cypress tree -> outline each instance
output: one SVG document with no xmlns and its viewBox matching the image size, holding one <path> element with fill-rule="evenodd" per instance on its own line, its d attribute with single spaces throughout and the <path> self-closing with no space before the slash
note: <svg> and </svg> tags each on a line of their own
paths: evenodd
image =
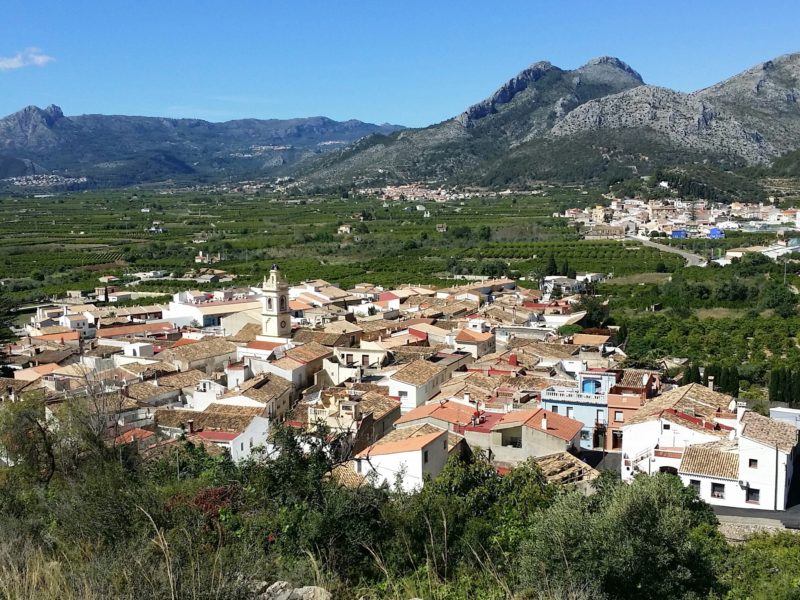
<svg viewBox="0 0 800 600">
<path fill-rule="evenodd" d="M 779 369 L 773 368 L 770 372 L 769 378 L 768 389 L 768 398 L 770 402 L 776 402 L 777 400 L 778 389 Z"/>
<path fill-rule="evenodd" d="M 568 260 L 565 258 L 561 268 L 561 275 L 567 277 L 570 270 Z"/>
<path fill-rule="evenodd" d="M 555 258 L 553 253 L 551 251 L 546 268 L 546 276 L 552 276 L 557 274 L 557 267 Z"/>
</svg>

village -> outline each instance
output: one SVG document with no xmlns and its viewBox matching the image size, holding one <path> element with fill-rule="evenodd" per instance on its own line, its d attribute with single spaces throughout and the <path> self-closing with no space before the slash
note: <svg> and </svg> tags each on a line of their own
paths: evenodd
<svg viewBox="0 0 800 600">
<path fill-rule="evenodd" d="M 609 206 L 597 205 L 584 208 L 570 208 L 563 213 L 553 213 L 554 218 L 565 218 L 582 227 L 585 240 L 613 240 L 636 239 L 645 240 L 663 238 L 674 240 L 696 239 L 719 240 L 726 238 L 726 232 L 740 232 L 773 234 L 777 236 L 800 229 L 800 212 L 795 208 L 781 209 L 774 205 L 774 198 L 768 203 L 753 203 L 733 202 L 729 204 L 710 202 L 706 200 L 646 200 L 634 198 L 611 199 Z M 747 253 L 759 253 L 773 260 L 794 253 L 800 245 L 798 238 L 778 239 L 773 244 L 731 248 L 712 260 L 723 267 Z"/>
<path fill-rule="evenodd" d="M 344 458 L 334 474 L 345 486 L 388 485 L 412 492 L 438 474 L 451 455 L 485 454 L 500 473 L 533 458 L 550 481 L 589 490 L 601 470 L 611 470 L 626 482 L 639 473 L 673 472 L 711 505 L 768 510 L 786 509 L 792 484 L 800 411 L 774 408 L 771 418 L 748 409 L 747 403 L 717 391 L 712 376 L 705 385 L 665 376 L 668 368 L 683 364 L 680 358 L 665 359 L 660 370 L 626 368 L 625 341 L 616 327 L 569 332 L 586 314 L 579 309 L 586 285 L 603 275 L 579 272 L 574 279 L 544 277 L 542 291 L 520 288 L 513 279 L 486 279 L 443 288 L 410 284 L 390 290 L 364 282 L 346 290 L 320 279 L 290 285 L 275 264 L 259 286 L 176 292 L 167 304 L 115 306 L 108 276 L 97 289 L 37 307 L 16 342 L 4 346 L 0 358 L 8 375 L 0 381 L 0 395 L 5 402 L 36 394 L 45 399 L 49 416 L 57 419 L 61 405 L 83 401 L 103 414 L 107 444 L 131 446 L 145 457 L 185 438 L 238 461 L 275 451 L 271 441 L 277 426 L 309 432 L 322 430 L 335 437 Z"/>
</svg>

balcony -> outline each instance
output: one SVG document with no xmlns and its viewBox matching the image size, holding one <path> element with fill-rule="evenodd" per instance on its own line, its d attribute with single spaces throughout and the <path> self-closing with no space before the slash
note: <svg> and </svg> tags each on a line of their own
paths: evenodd
<svg viewBox="0 0 800 600">
<path fill-rule="evenodd" d="M 541 400 L 546 401 L 568 402 L 572 403 L 598 405 L 606 406 L 607 402 L 606 396 L 602 394 L 594 394 L 579 392 L 575 390 L 564 390 L 546 389 L 541 391 Z"/>
</svg>

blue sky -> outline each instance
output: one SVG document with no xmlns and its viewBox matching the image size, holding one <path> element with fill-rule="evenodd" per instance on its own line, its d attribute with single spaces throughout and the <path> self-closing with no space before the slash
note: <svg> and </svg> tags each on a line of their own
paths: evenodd
<svg viewBox="0 0 800 600">
<path fill-rule="evenodd" d="M 0 116 L 30 104 L 59 104 L 67 114 L 93 113 L 196 117 L 217 121 L 241 117 L 282 118 L 318 115 L 422 126 L 446 119 L 486 96 L 521 69 L 538 60 L 548 60 L 564 68 L 575 68 L 594 56 L 613 55 L 625 60 L 642 74 L 646 82 L 686 91 L 699 89 L 777 55 L 800 50 L 800 1 L 715 0 L 626 2 L 610 0 L 530 1 L 306 0 L 263 1 L 172 0 L 4 0 L 0 28 Z"/>
</svg>

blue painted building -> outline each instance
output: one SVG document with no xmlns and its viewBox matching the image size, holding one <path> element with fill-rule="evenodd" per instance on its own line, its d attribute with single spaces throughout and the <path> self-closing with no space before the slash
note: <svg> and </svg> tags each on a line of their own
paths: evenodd
<svg viewBox="0 0 800 600">
<path fill-rule="evenodd" d="M 672 230 L 670 237 L 673 239 L 686 239 L 690 236 L 688 236 L 688 232 L 685 230 L 674 230 L 673 232 Z"/>
<path fill-rule="evenodd" d="M 709 239 L 724 239 L 725 235 L 724 231 L 718 228 L 715 227 L 710 229 L 708 236 Z"/>
<path fill-rule="evenodd" d="M 547 410 L 575 419 L 583 423 L 580 441 L 581 448 L 587 449 L 600 448 L 605 445 L 606 430 L 608 422 L 608 393 L 616 383 L 617 373 L 613 371 L 598 370 L 581 372 L 578 376 L 578 388 L 551 386 L 541 391 L 541 406 Z"/>
</svg>

